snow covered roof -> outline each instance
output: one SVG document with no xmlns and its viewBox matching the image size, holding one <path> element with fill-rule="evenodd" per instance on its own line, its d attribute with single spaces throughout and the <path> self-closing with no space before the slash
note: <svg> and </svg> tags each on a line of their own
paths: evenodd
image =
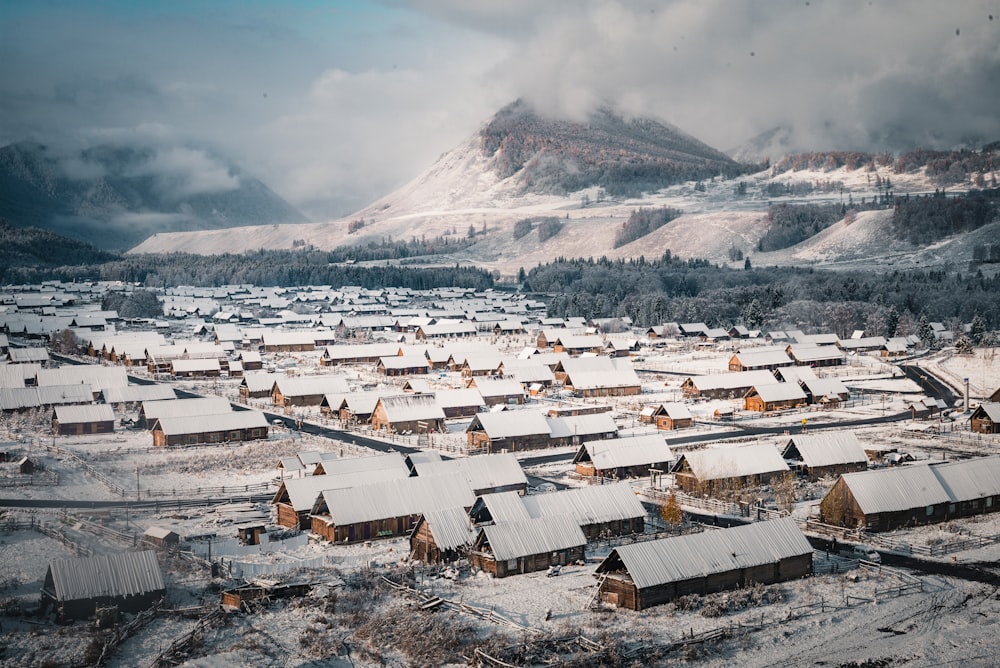
<svg viewBox="0 0 1000 668">
<path fill-rule="evenodd" d="M 107 404 L 100 404 L 88 405 L 63 405 L 54 407 L 54 416 L 60 425 L 114 421 L 115 416 L 111 406 Z"/>
<path fill-rule="evenodd" d="M 171 361 L 171 368 L 174 373 L 188 373 L 208 371 L 220 371 L 220 363 L 218 358 L 195 358 L 193 359 L 175 359 Z"/>
<path fill-rule="evenodd" d="M 457 459 L 437 461 L 413 462 L 417 476 L 432 476 L 459 473 L 465 476 L 473 490 L 477 492 L 494 488 L 515 485 L 527 485 L 527 479 L 516 457 L 511 453 L 481 455 Z"/>
<path fill-rule="evenodd" d="M 437 403 L 442 409 L 473 406 L 478 407 L 485 405 L 483 398 L 478 389 L 474 388 L 465 388 L 461 389 L 439 390 L 434 393 Z"/>
<path fill-rule="evenodd" d="M 600 434 L 612 434 L 617 433 L 618 429 L 610 413 L 597 413 L 584 415 L 552 417 L 547 419 L 552 438 L 567 438 L 575 436 L 580 436 Z"/>
<path fill-rule="evenodd" d="M 172 400 L 177 398 L 173 388 L 168 385 L 155 384 L 151 385 L 130 385 L 122 387 L 107 387 L 102 389 L 101 394 L 105 403 L 111 404 L 126 403 L 160 400 Z"/>
<path fill-rule="evenodd" d="M 423 354 L 409 354 L 400 356 L 396 355 L 380 357 L 378 364 L 385 369 L 390 370 L 401 370 L 419 368 L 429 368 L 429 361 Z"/>
<path fill-rule="evenodd" d="M 321 495 L 329 515 L 329 523 L 335 525 L 346 525 L 391 518 L 424 514 L 436 510 L 471 507 L 476 497 L 462 473 L 448 475 L 425 477 L 412 477 L 362 485 L 340 489 L 323 491 Z"/>
<path fill-rule="evenodd" d="M 443 420 L 445 416 L 443 410 L 438 404 L 434 395 L 426 394 L 407 394 L 389 397 L 382 397 L 379 401 L 385 411 L 386 419 L 390 422 L 408 422 L 418 420 Z"/>
<path fill-rule="evenodd" d="M 472 515 L 478 515 L 481 509 L 485 508 L 488 512 L 492 521 L 496 523 L 528 519 L 531 518 L 523 502 L 521 495 L 514 491 L 493 493 L 480 496 L 476 501 L 471 511 Z"/>
<path fill-rule="evenodd" d="M 844 358 L 843 352 L 834 345 L 793 345 L 789 347 L 789 354 L 798 362 L 816 362 Z"/>
<path fill-rule="evenodd" d="M 805 466 L 812 468 L 851 463 L 867 463 L 868 458 L 863 446 L 853 432 L 847 431 L 831 431 L 827 430 L 816 434 L 801 434 L 790 437 L 782 456 L 786 458 L 796 458 L 801 460 Z"/>
<path fill-rule="evenodd" d="M 995 423 L 1000 422 L 1000 403 L 997 402 L 983 401 L 978 408 L 973 412 L 978 412 L 981 410 L 989 419 Z"/>
<path fill-rule="evenodd" d="M 197 415 L 187 415 L 172 417 L 158 417 L 152 429 L 160 431 L 167 435 L 196 434 L 247 429 L 267 428 L 268 424 L 266 417 L 262 412 L 250 410 L 244 411 L 231 411 L 217 414 Z"/>
<path fill-rule="evenodd" d="M 789 470 L 787 465 L 773 445 L 765 443 L 740 446 L 731 446 L 693 450 L 682 454 L 674 468 L 678 467 L 684 459 L 698 480 L 711 480 L 735 477 L 742 477 Z"/>
<path fill-rule="evenodd" d="M 704 376 L 693 376 L 689 378 L 693 385 L 701 392 L 744 388 L 748 388 L 758 384 L 774 383 L 774 377 L 769 371 L 763 370 L 715 374 Z"/>
<path fill-rule="evenodd" d="M 531 518 L 569 516 L 580 526 L 627 519 L 645 516 L 645 510 L 629 484 L 625 483 L 610 484 L 573 488 L 551 493 L 526 496 L 520 498 Z"/>
<path fill-rule="evenodd" d="M 398 355 L 400 344 L 392 343 L 372 343 L 370 344 L 347 344 L 331 346 L 327 346 L 324 351 L 323 357 L 335 362 L 339 362 L 357 359 L 367 359 L 393 356 Z"/>
<path fill-rule="evenodd" d="M 547 436 L 551 434 L 549 424 L 541 413 L 535 410 L 518 410 L 493 413 L 480 413 L 473 417 L 466 431 L 485 431 L 492 439 L 500 439 L 514 437 L 539 435 L 543 434 Z"/>
<path fill-rule="evenodd" d="M 801 387 L 796 383 L 779 383 L 772 379 L 772 383 L 754 385 L 748 393 L 748 396 L 758 395 L 763 401 L 768 403 L 773 402 L 798 400 L 805 401 L 807 397 Z"/>
<path fill-rule="evenodd" d="M 511 378 L 497 378 L 475 377 L 469 387 L 475 387 L 483 397 L 504 397 L 522 395 L 524 394 L 524 389 L 520 382 Z"/>
<path fill-rule="evenodd" d="M 165 588 L 155 551 L 142 551 L 138 552 L 118 551 L 113 553 L 78 558 L 54 560 L 50 562 L 46 580 L 47 587 L 50 577 L 56 601 L 74 601 L 108 596 L 115 597 L 161 592 Z"/>
<path fill-rule="evenodd" d="M 670 449 L 662 436 L 655 434 L 628 438 L 616 438 L 591 441 L 581 445 L 581 452 L 586 452 L 596 469 L 605 470 L 621 467 L 630 467 L 670 461 L 673 459 Z M 580 458 L 579 452 L 576 459 Z"/>
<path fill-rule="evenodd" d="M 165 417 L 169 418 L 186 416 L 207 415 L 224 413 L 232 410 L 230 402 L 223 397 L 209 396 L 184 399 L 174 399 L 143 401 L 141 411 L 143 415 L 150 425 L 155 418 Z"/>
<path fill-rule="evenodd" d="M 496 561 L 503 561 L 531 555 L 557 551 L 586 545 L 587 540 L 578 524 L 570 517 L 542 517 L 483 526 L 480 530 L 484 535 Z"/>
<path fill-rule="evenodd" d="M 631 361 L 626 358 L 594 357 L 565 358 L 558 365 L 567 374 L 566 384 L 578 390 L 614 387 L 629 387 L 642 385 L 632 366 Z"/>
<path fill-rule="evenodd" d="M 109 367 L 93 365 L 68 365 L 53 369 L 40 369 L 36 376 L 38 386 L 84 384 L 88 385 L 94 393 L 108 387 L 123 387 L 129 384 L 125 369 L 121 367 Z"/>
<path fill-rule="evenodd" d="M 759 368 L 771 366 L 776 366 L 790 365 L 794 363 L 783 349 L 777 349 L 775 350 L 770 350 L 739 352 L 734 356 L 744 368 Z"/>
<path fill-rule="evenodd" d="M 275 382 L 281 394 L 286 397 L 334 394 L 347 394 L 350 390 L 345 377 L 334 375 L 297 376 L 292 377 L 278 375 Z"/>
<path fill-rule="evenodd" d="M 726 529 L 713 530 L 658 540 L 624 545 L 615 548 L 598 568 L 596 572 L 609 572 L 620 561 L 637 587 L 642 589 L 662 584 L 707 576 L 712 574 L 755 567 L 802 555 L 811 554 L 812 548 L 794 520 L 789 517 Z"/>
<path fill-rule="evenodd" d="M 274 502 L 280 502 L 284 499 L 297 512 L 312 510 L 323 491 L 379 482 L 398 480 L 409 477 L 409 471 L 393 467 L 372 469 L 346 472 L 335 469 L 333 473 L 328 472 L 324 475 L 311 476 L 295 479 L 285 479 L 282 485 L 275 494 Z M 324 461 L 324 470 L 329 466 Z M 361 459 L 375 459 L 366 457 Z"/>
<path fill-rule="evenodd" d="M 246 373 L 243 378 L 241 385 L 246 387 L 250 393 L 254 393 L 269 392 L 273 387 L 275 382 L 279 376 L 273 373 L 261 372 L 257 373 Z"/>
<path fill-rule="evenodd" d="M 941 484 L 932 467 L 927 465 L 916 465 L 844 474 L 842 478 L 864 514 L 898 511 L 949 502 L 951 497 Z"/>
<path fill-rule="evenodd" d="M 91 403 L 93 399 L 92 392 L 88 386 L 79 384 L 70 385 L 39 387 L 0 387 L 0 410 L 13 410 L 43 406 L 50 406 L 68 404 L 84 404 Z"/>
<path fill-rule="evenodd" d="M 436 544 L 442 550 L 455 549 L 472 544 L 476 534 L 470 519 L 462 507 L 427 511 L 423 517 L 429 528 Z"/>
</svg>

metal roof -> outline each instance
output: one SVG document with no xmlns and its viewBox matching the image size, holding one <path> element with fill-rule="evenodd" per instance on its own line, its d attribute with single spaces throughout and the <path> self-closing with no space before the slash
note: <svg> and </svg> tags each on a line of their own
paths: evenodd
<svg viewBox="0 0 1000 668">
<path fill-rule="evenodd" d="M 844 359 L 844 353 L 834 345 L 792 345 L 789 349 L 789 353 L 796 361 L 801 362 L 823 361 L 831 359 Z"/>
<path fill-rule="evenodd" d="M 523 395 L 524 389 L 520 382 L 511 378 L 498 378 L 474 377 L 472 386 L 476 388 L 483 397 L 501 397 Z"/>
<path fill-rule="evenodd" d="M 900 467 L 845 474 L 841 477 L 864 514 L 899 511 L 950 502 L 951 498 L 942 485 L 931 466 L 922 465 Z"/>
<path fill-rule="evenodd" d="M 851 463 L 867 463 L 869 457 L 854 432 L 846 431 L 825 431 L 815 434 L 802 434 L 791 436 L 782 456 L 788 458 L 793 446 L 805 466 L 812 468 Z"/>
<path fill-rule="evenodd" d="M 327 473 L 323 475 L 283 480 L 284 493 L 280 487 L 274 498 L 275 502 L 287 496 L 287 502 L 296 512 L 307 511 L 313 508 L 322 492 L 334 489 L 340 489 L 365 484 L 403 479 L 409 476 L 409 470 L 401 471 L 396 467 L 365 470 L 360 471 Z M 324 471 L 329 465 L 324 462 Z"/>
<path fill-rule="evenodd" d="M 525 496 L 521 499 L 529 515 L 534 518 L 543 517 L 570 516 L 580 525 L 596 524 L 645 516 L 645 510 L 628 483 L 615 483 L 568 489 L 552 493 Z"/>
<path fill-rule="evenodd" d="M 434 396 L 427 394 L 406 394 L 389 397 L 382 397 L 379 401 L 384 408 L 387 420 L 392 423 L 425 420 L 443 420 L 445 416 L 443 410 L 438 404 Z"/>
<path fill-rule="evenodd" d="M 625 387 L 640 386 L 641 382 L 635 372 L 630 361 L 626 358 L 594 357 L 581 357 L 562 360 L 559 365 L 568 376 L 565 384 L 575 389 L 593 389 L 615 387 Z"/>
<path fill-rule="evenodd" d="M 765 402 L 772 402 L 798 400 L 805 401 L 807 397 L 801 387 L 796 383 L 781 383 L 774 381 L 772 376 L 772 382 L 766 384 L 754 385 L 749 392 L 747 396 L 751 396 L 755 393 Z"/>
<path fill-rule="evenodd" d="M 463 474 L 473 490 L 479 493 L 484 490 L 513 485 L 527 485 L 527 479 L 517 458 L 511 453 L 481 455 L 449 460 L 413 462 L 417 476 L 431 476 L 458 473 Z"/>
<path fill-rule="evenodd" d="M 703 376 L 691 376 L 690 379 L 693 385 L 701 392 L 747 388 L 760 384 L 774 383 L 774 377 L 771 373 L 765 370 L 726 373 Z"/>
<path fill-rule="evenodd" d="M 433 392 L 438 404 L 443 408 L 474 407 L 480 407 L 485 405 L 484 400 L 478 389 L 474 388 L 458 389 L 440 390 Z"/>
<path fill-rule="evenodd" d="M 476 534 L 470 519 L 464 509 L 460 507 L 427 511 L 423 517 L 429 528 L 437 546 L 444 550 L 455 549 L 472 544 Z"/>
<path fill-rule="evenodd" d="M 1000 403 L 997 402 L 983 401 L 977 410 L 981 409 L 989 419 L 995 423 L 1000 422 Z"/>
<path fill-rule="evenodd" d="M 51 369 L 40 369 L 36 376 L 38 386 L 85 384 L 95 393 L 105 388 L 112 387 L 124 387 L 128 385 L 128 380 L 125 369 L 121 367 L 108 367 L 93 365 L 72 365 Z"/>
<path fill-rule="evenodd" d="M 336 375 L 299 376 L 291 377 L 279 375 L 274 382 L 284 397 L 334 394 L 347 394 L 350 390 L 346 378 Z"/>
<path fill-rule="evenodd" d="M 69 404 L 84 404 L 93 402 L 93 394 L 89 386 L 80 384 L 72 385 L 37 387 L 0 388 L 0 410 L 10 410 Z"/>
<path fill-rule="evenodd" d="M 789 470 L 788 466 L 774 446 L 768 443 L 762 443 L 740 446 L 731 446 L 693 450 L 680 455 L 687 463 L 698 480 L 711 480 L 735 477 L 741 477 Z"/>
<path fill-rule="evenodd" d="M 269 392 L 273 388 L 275 381 L 279 378 L 278 374 L 263 372 L 257 373 L 245 373 L 241 385 L 245 385 L 250 393 Z"/>
<path fill-rule="evenodd" d="M 225 413 L 202 415 L 190 415 L 171 417 L 157 417 L 153 430 L 157 429 L 167 435 L 199 434 L 204 433 L 246 429 L 267 428 L 268 424 L 266 417 L 262 412 L 251 410 L 244 411 L 230 411 Z"/>
<path fill-rule="evenodd" d="M 617 433 L 618 429 L 610 413 L 596 413 L 591 414 L 571 416 L 572 415 L 547 418 L 552 438 L 568 438 L 574 436 L 582 436 L 598 434 L 610 434 Z"/>
<path fill-rule="evenodd" d="M 586 452 L 596 469 L 605 470 L 623 467 L 630 467 L 672 461 L 674 458 L 669 447 L 662 436 L 656 434 L 626 438 L 618 438 L 590 441 L 581 446 L 581 450 Z"/>
<path fill-rule="evenodd" d="M 777 365 L 790 365 L 794 364 L 784 349 L 778 349 L 774 350 L 768 350 L 739 352 L 735 356 L 744 367 L 763 367 Z"/>
<path fill-rule="evenodd" d="M 154 419 L 163 417 L 168 418 L 188 416 L 209 415 L 224 413 L 232 410 L 232 406 L 228 400 L 222 397 L 210 396 L 185 399 L 174 399 L 147 401 L 142 402 L 141 411 L 150 426 Z"/>
<path fill-rule="evenodd" d="M 1000 456 L 992 456 L 936 465 L 932 468 L 953 502 L 958 502 L 1000 495 Z"/>
<path fill-rule="evenodd" d="M 636 543 L 616 547 L 598 568 L 596 572 L 609 572 L 619 559 L 634 583 L 639 589 L 777 562 L 784 559 L 812 553 L 812 548 L 794 520 L 789 517 L 726 529 L 713 530 L 654 541 Z"/>
<path fill-rule="evenodd" d="M 449 475 L 425 477 L 412 477 L 362 485 L 341 489 L 323 491 L 321 495 L 329 513 L 329 523 L 335 525 L 346 525 L 412 515 L 418 515 L 447 508 L 470 508 L 476 498 L 464 476 L 460 474 Z"/>
<path fill-rule="evenodd" d="M 100 404 L 88 405 L 69 405 L 55 406 L 54 411 L 55 419 L 62 425 L 85 423 L 114 421 L 115 417 L 112 407 L 107 404 Z"/>
<path fill-rule="evenodd" d="M 540 435 L 550 435 L 549 423 L 541 413 L 533 409 L 508 411 L 493 413 L 480 413 L 473 417 L 466 431 L 483 431 L 492 439 L 502 439 L 507 438 Z"/>
<path fill-rule="evenodd" d="M 108 596 L 112 597 L 138 595 L 163 591 L 165 587 L 155 551 L 143 551 L 137 552 L 119 551 L 114 553 L 78 558 L 50 561 L 46 584 L 51 576 L 56 601 L 73 601 Z"/>
<path fill-rule="evenodd" d="M 493 522 L 496 523 L 530 519 L 530 516 L 522 500 L 521 495 L 514 491 L 508 491 L 479 496 L 473 508 L 478 508 L 481 504 L 486 507 Z"/>
<path fill-rule="evenodd" d="M 480 529 L 484 534 L 494 557 L 498 561 L 504 561 L 521 557 L 572 548 L 586 545 L 587 540 L 581 529 L 572 517 L 564 516 L 534 518 L 484 526 Z"/>
<path fill-rule="evenodd" d="M 123 387 L 107 387 L 102 389 L 101 394 L 105 402 L 109 404 L 126 403 L 160 400 L 172 400 L 177 398 L 173 388 L 168 385 L 155 384 L 151 385 L 130 385 Z"/>
</svg>

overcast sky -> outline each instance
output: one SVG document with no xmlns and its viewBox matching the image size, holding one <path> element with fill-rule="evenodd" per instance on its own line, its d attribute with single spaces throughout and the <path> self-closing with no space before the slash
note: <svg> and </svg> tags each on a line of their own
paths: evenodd
<svg viewBox="0 0 1000 668">
<path fill-rule="evenodd" d="M 647 115 L 669 122 L 724 151 L 778 124 L 793 127 L 800 148 L 900 148 L 917 144 L 942 147 L 1000 139 L 1000 0 L 715 0 L 662 1 L 556 0 L 295 1 L 0 0 L 0 145 L 29 138 L 68 148 L 110 141 L 167 146 L 155 164 L 167 170 L 190 170 L 191 180 L 224 189 L 231 181 L 210 156 L 176 144 L 205 145 L 225 154 L 316 220 L 348 214 L 414 177 L 473 132 L 501 106 L 522 96 L 549 113 L 580 119 L 596 105 L 611 104 L 628 114 Z"/>
</svg>

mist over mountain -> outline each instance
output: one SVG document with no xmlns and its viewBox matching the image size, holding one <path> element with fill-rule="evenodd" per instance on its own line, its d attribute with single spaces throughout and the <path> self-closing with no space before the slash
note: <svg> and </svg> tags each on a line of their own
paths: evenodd
<svg viewBox="0 0 1000 668">
<path fill-rule="evenodd" d="M 564 194 L 597 185 L 612 195 L 637 195 L 688 180 L 708 179 L 718 175 L 733 176 L 745 170 L 730 157 L 672 126 L 649 118 L 626 118 L 605 106 L 594 111 L 583 122 L 555 119 L 538 114 L 528 103 L 519 100 L 500 110 L 479 132 L 482 154 L 490 160 L 490 166 L 501 179 L 517 176 L 524 192 L 539 194 Z"/>
<path fill-rule="evenodd" d="M 34 226 L 107 249 L 126 249 L 157 233 L 216 229 L 241 226 L 307 222 L 307 218 L 257 179 L 248 176 L 207 150 L 188 146 L 158 146 L 100 145 L 80 150 L 67 150 L 32 142 L 21 142 L 0 147 L 0 216 L 16 227 Z"/>
</svg>

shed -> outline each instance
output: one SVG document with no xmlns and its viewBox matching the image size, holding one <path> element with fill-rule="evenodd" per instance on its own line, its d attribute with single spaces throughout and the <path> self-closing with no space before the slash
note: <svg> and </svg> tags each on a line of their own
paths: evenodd
<svg viewBox="0 0 1000 668">
<path fill-rule="evenodd" d="M 42 590 L 42 604 L 43 610 L 52 604 L 60 616 L 67 619 L 85 619 L 93 615 L 98 607 L 116 606 L 121 612 L 136 613 L 151 607 L 165 595 L 165 587 L 155 551 L 130 552 L 119 551 L 114 553 L 69 559 L 54 560 L 49 564 Z"/>
<path fill-rule="evenodd" d="M 770 584 L 811 575 L 813 549 L 793 519 L 784 518 L 725 529 L 721 529 L 616 547 L 596 569 L 600 600 L 606 603 L 638 611 L 671 601 L 680 596 L 692 594 L 702 595 L 757 583 Z"/>
</svg>

